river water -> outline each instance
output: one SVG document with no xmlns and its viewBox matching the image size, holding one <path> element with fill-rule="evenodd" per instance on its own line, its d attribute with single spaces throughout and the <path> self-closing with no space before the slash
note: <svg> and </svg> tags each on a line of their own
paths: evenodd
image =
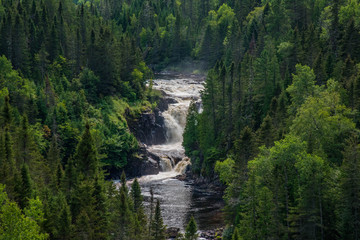
<svg viewBox="0 0 360 240">
<path fill-rule="evenodd" d="M 139 178 L 139 182 L 142 188 L 146 207 L 149 208 L 150 196 L 150 188 L 152 188 L 154 193 L 154 199 L 159 199 L 161 206 L 164 224 L 170 227 L 178 227 L 183 231 L 187 224 L 191 216 L 194 216 L 200 230 L 208 230 L 223 226 L 223 217 L 221 209 L 224 205 L 222 198 L 221 193 L 210 189 L 200 188 L 190 181 L 180 181 L 174 177 L 184 173 L 190 161 L 185 155 L 182 145 L 182 136 L 186 123 L 187 112 L 191 101 L 198 102 L 200 107 L 200 93 L 203 89 L 203 79 L 197 76 L 161 74 L 156 76 L 156 78 L 153 82 L 153 88 L 165 92 L 167 98 L 171 98 L 173 103 L 169 104 L 168 110 L 161 113 L 164 118 L 167 138 L 165 144 L 148 146 L 147 150 L 160 157 L 160 164 L 162 171 L 156 175 L 149 175 Z"/>
</svg>

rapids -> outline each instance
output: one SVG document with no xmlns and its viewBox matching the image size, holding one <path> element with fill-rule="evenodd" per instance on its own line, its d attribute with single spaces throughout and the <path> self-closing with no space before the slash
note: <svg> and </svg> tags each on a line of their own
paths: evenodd
<svg viewBox="0 0 360 240">
<path fill-rule="evenodd" d="M 148 151 L 160 157 L 160 162 L 161 172 L 156 175 L 151 175 L 143 176 L 138 179 L 141 186 L 144 197 L 146 207 L 148 208 L 150 199 L 150 188 L 153 188 L 154 198 L 160 200 L 164 222 L 169 227 L 179 227 L 183 232 L 189 219 L 193 215 L 198 225 L 199 230 L 207 230 L 219 227 L 223 224 L 223 220 L 221 210 L 223 206 L 222 196 L 215 191 L 200 189 L 192 183 L 187 181 L 181 181 L 175 178 L 178 175 L 184 174 L 187 168 L 191 164 L 189 158 L 185 156 L 185 152 L 182 145 L 183 133 L 186 123 L 187 112 L 191 101 L 198 102 L 201 107 L 200 94 L 204 88 L 203 83 L 203 79 L 195 76 L 188 76 L 164 74 L 159 74 L 153 82 L 153 88 L 165 92 L 167 98 L 171 98 L 173 103 L 169 104 L 168 109 L 161 113 L 165 120 L 166 140 L 165 144 L 147 146 Z"/>
</svg>

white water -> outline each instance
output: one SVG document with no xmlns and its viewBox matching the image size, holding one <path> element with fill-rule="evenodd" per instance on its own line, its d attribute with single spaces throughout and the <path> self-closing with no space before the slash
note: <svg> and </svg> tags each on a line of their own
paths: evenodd
<svg viewBox="0 0 360 240">
<path fill-rule="evenodd" d="M 160 162 L 161 172 L 156 175 L 152 175 L 144 176 L 139 179 L 139 182 L 146 182 L 171 178 L 185 173 L 187 166 L 191 164 L 190 159 L 185 156 L 185 152 L 182 145 L 183 137 L 182 137 L 186 123 L 187 112 L 191 101 L 198 101 L 200 98 L 200 93 L 204 88 L 203 81 L 195 78 L 188 78 L 176 76 L 176 77 L 169 75 L 164 75 L 160 78 L 153 81 L 153 89 L 164 91 L 168 98 L 174 99 L 176 103 L 169 104 L 168 110 L 161 113 L 165 120 L 166 134 L 167 139 L 165 144 L 157 145 L 152 145 L 147 147 L 148 151 L 160 157 Z"/>
<path fill-rule="evenodd" d="M 149 212 L 150 200 L 150 189 L 153 189 L 154 198 L 160 200 L 161 207 L 164 224 L 170 227 L 178 227 L 183 231 L 192 215 L 197 222 L 199 230 L 208 230 L 223 226 L 223 221 L 221 209 L 223 206 L 222 196 L 217 192 L 210 189 L 203 189 L 199 188 L 190 181 L 181 181 L 175 178 L 178 175 L 184 174 L 187 168 L 190 163 L 190 159 L 185 156 L 185 152 L 182 146 L 182 135 L 185 127 L 187 114 L 189 106 L 192 100 L 199 100 L 201 90 L 203 90 L 203 82 L 197 78 L 192 76 L 188 78 L 171 75 L 163 75 L 154 80 L 153 88 L 164 91 L 169 98 L 173 98 L 178 103 L 170 104 L 167 111 L 161 112 L 164 118 L 167 135 L 167 140 L 165 144 L 147 146 L 148 151 L 160 157 L 161 172 L 156 175 L 152 175 L 142 176 L 139 180 L 144 198 L 144 205 Z"/>
</svg>

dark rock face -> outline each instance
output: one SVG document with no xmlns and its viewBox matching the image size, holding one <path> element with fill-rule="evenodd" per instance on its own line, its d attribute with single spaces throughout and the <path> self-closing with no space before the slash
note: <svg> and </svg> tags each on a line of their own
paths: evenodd
<svg viewBox="0 0 360 240">
<path fill-rule="evenodd" d="M 140 148 L 138 154 L 139 157 L 131 161 L 131 164 L 128 165 L 126 170 L 127 176 L 131 178 L 134 177 L 139 177 L 145 175 L 149 175 L 158 174 L 160 171 L 159 161 L 158 157 L 154 155 L 147 151 L 144 144 L 140 144 Z"/>
<path fill-rule="evenodd" d="M 164 97 L 166 98 L 161 98 L 158 104 L 158 109 L 163 112 L 164 111 L 168 110 L 168 106 L 169 104 L 173 104 L 178 103 L 175 99 L 171 98 L 170 98 Z M 164 96 L 167 93 L 163 93 Z"/>
<path fill-rule="evenodd" d="M 176 100 L 169 98 L 164 97 L 160 99 L 157 108 L 152 111 L 150 110 L 143 112 L 140 116 L 136 117 L 127 114 L 127 122 L 130 130 L 134 135 L 137 139 L 140 145 L 140 148 L 138 152 L 139 157 L 136 159 L 132 159 L 126 169 L 127 177 L 137 177 L 145 175 L 149 175 L 158 174 L 161 169 L 159 163 L 160 160 L 159 157 L 151 153 L 146 150 L 146 145 L 157 145 L 162 144 L 166 142 L 166 132 L 164 119 L 161 114 L 161 111 L 167 111 L 169 103 L 176 103 Z"/>
<path fill-rule="evenodd" d="M 153 111 L 148 111 L 141 114 L 139 118 L 133 119 L 128 119 L 128 124 L 131 131 L 139 141 L 148 145 L 159 144 L 163 144 L 166 140 L 166 134 L 164 124 L 164 118 L 160 114 L 160 109 L 156 109 Z"/>
</svg>

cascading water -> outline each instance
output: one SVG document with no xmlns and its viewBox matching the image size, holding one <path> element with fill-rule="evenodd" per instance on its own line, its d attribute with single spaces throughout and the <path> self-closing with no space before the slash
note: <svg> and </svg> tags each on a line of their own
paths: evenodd
<svg viewBox="0 0 360 240">
<path fill-rule="evenodd" d="M 182 148 L 183 133 L 186 123 L 187 112 L 191 101 L 198 101 L 200 98 L 200 93 L 203 88 L 203 80 L 198 78 L 180 77 L 170 80 L 166 78 L 166 74 L 164 79 L 157 79 L 153 81 L 153 89 L 164 91 L 167 98 L 171 98 L 174 103 L 169 104 L 168 109 L 161 113 L 165 120 L 166 136 L 167 138 L 165 144 L 148 146 L 147 150 L 152 153 L 160 157 L 160 165 L 162 172 L 167 172 L 167 174 L 154 175 L 153 178 L 164 177 L 171 177 L 185 173 L 186 167 L 190 164 L 190 160 L 185 155 L 183 147 Z"/>
<path fill-rule="evenodd" d="M 153 154 L 159 157 L 160 161 L 161 172 L 156 175 L 150 175 L 144 176 L 138 179 L 142 188 L 146 206 L 149 206 L 150 192 L 150 188 L 153 188 L 155 198 L 160 200 L 164 222 L 169 227 L 177 227 L 183 230 L 189 218 L 193 215 L 197 221 L 200 230 L 206 230 L 222 225 L 223 221 L 221 211 L 223 204 L 221 197 L 218 192 L 198 189 L 190 183 L 178 180 L 174 176 L 184 174 L 187 168 L 191 163 L 189 158 L 185 156 L 185 152 L 182 146 L 183 134 L 186 123 L 187 112 L 191 101 L 200 101 L 200 93 L 203 89 L 203 81 L 200 77 L 188 76 L 184 77 L 164 74 L 166 75 L 158 75 L 156 80 L 153 81 L 153 88 L 165 92 L 167 98 L 171 98 L 173 103 L 169 104 L 168 109 L 160 114 L 164 117 L 167 138 L 165 144 L 147 146 L 147 150 Z"/>
</svg>

